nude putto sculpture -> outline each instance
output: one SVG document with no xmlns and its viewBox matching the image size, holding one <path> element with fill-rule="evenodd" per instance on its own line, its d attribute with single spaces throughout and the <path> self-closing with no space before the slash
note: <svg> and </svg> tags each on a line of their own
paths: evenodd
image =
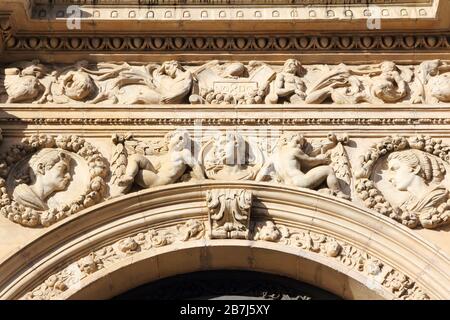
<svg viewBox="0 0 450 320">
<path fill-rule="evenodd" d="M 48 148 L 42 150 L 31 158 L 29 164 L 29 174 L 31 181 L 30 185 L 24 183 L 20 184 L 14 189 L 13 197 L 19 204 L 41 211 L 49 209 L 46 203 L 47 198 L 56 192 L 65 190 L 69 183 L 71 178 L 70 171 L 70 157 L 65 153 L 55 149 Z"/>
<path fill-rule="evenodd" d="M 157 67 L 150 65 L 146 67 L 148 72 L 148 77 L 144 78 L 143 82 L 147 86 L 140 86 L 136 96 L 131 99 L 128 103 L 135 104 L 178 104 L 183 102 L 188 96 L 191 91 L 193 83 L 193 76 L 191 72 L 184 69 L 178 61 L 165 61 L 161 66 Z"/>
<path fill-rule="evenodd" d="M 285 184 L 303 188 L 315 189 L 325 182 L 330 191 L 337 196 L 343 198 L 349 198 L 343 191 L 342 193 L 339 182 L 333 169 L 330 165 L 331 161 L 328 153 L 321 153 L 314 156 L 311 156 L 304 152 L 306 140 L 301 134 L 295 133 L 287 133 L 280 138 L 275 148 L 273 155 L 264 165 L 256 177 L 256 181 L 263 181 L 273 173 L 277 180 Z"/>
<path fill-rule="evenodd" d="M 274 104 L 286 102 L 295 103 L 302 103 L 305 99 L 306 95 L 305 93 L 306 87 L 304 82 L 301 78 L 302 72 L 304 71 L 299 61 L 295 59 L 288 59 L 284 64 L 281 72 L 278 72 L 269 92 L 265 99 L 265 104 Z"/>
<path fill-rule="evenodd" d="M 185 172 L 188 167 L 192 167 L 192 177 L 200 180 L 204 178 L 203 171 L 191 152 L 191 140 L 188 132 L 184 130 L 177 131 L 168 133 L 165 138 L 167 142 L 167 152 L 155 158 L 151 159 L 151 157 L 136 153 L 128 157 L 128 161 L 124 175 L 119 179 L 119 185 L 125 186 L 129 186 L 134 182 L 143 188 L 148 188 L 165 185 L 177 182 Z"/>
</svg>

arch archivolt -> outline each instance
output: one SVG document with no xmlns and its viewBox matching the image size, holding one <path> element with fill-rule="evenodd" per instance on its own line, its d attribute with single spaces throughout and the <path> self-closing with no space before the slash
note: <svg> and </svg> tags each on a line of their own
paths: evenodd
<svg viewBox="0 0 450 320">
<path fill-rule="evenodd" d="M 370 297 L 392 299 L 434 299 L 445 298 L 449 282 L 444 270 L 448 265 L 448 258 L 409 229 L 388 218 L 343 200 L 309 190 L 252 182 L 224 182 L 183 183 L 136 192 L 89 208 L 52 226 L 18 252 L 7 257 L 0 265 L 0 298 L 5 299 L 18 299 L 109 298 L 150 281 L 185 272 L 220 269 L 244 269 L 281 274 L 319 286 L 345 298 Z"/>
</svg>

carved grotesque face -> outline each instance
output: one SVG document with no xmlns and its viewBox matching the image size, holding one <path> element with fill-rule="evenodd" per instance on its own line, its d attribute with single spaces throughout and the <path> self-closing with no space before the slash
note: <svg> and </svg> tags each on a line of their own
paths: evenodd
<svg viewBox="0 0 450 320">
<path fill-rule="evenodd" d="M 230 164 L 234 164 L 234 155 L 236 154 L 238 145 L 238 141 L 236 137 L 232 134 L 226 134 L 219 136 L 216 143 L 216 147 L 215 156 L 219 158 L 220 159 L 224 160 L 225 163 Z"/>
<path fill-rule="evenodd" d="M 397 159 L 391 159 L 388 163 L 389 176 L 389 180 L 393 185 L 396 188 L 401 191 L 406 191 L 413 181 L 413 180 L 417 178 L 417 174 L 414 169 L 406 163 L 401 161 Z"/>
<path fill-rule="evenodd" d="M 430 80 L 431 95 L 443 102 L 450 102 L 450 77 L 446 75 L 440 75 Z"/>
</svg>

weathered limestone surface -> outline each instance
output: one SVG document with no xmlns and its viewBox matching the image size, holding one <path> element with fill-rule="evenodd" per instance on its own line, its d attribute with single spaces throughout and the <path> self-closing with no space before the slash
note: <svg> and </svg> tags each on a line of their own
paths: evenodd
<svg viewBox="0 0 450 320">
<path fill-rule="evenodd" d="M 288 6 L 281 0 L 271 6 L 245 5 L 243 0 L 228 6 L 199 5 L 194 0 L 175 7 L 159 4 L 150 7 L 125 0 L 120 7 L 107 0 L 81 6 L 81 29 L 68 29 L 68 1 L 56 0 L 50 8 L 45 0 L 4 0 L 0 5 L 0 199 L 0 299 L 44 299 L 109 298 L 148 282 L 180 273 L 216 269 L 249 269 L 280 274 L 321 287 L 347 299 L 449 299 L 450 235 L 450 0 L 376 1 L 382 28 L 367 30 L 374 3 L 327 6 L 323 1 L 302 1 Z"/>
</svg>

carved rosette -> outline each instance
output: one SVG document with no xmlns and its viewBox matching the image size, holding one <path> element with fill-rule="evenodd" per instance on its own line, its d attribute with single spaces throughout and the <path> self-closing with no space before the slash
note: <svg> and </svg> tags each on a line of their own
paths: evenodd
<svg viewBox="0 0 450 320">
<path fill-rule="evenodd" d="M 79 136 L 63 136 L 35 135 L 28 138 L 23 139 L 21 143 L 11 146 L 8 151 L 0 155 L 0 211 L 3 216 L 16 223 L 29 227 L 48 226 L 83 209 L 91 206 L 103 200 L 106 193 L 106 186 L 105 179 L 109 169 L 106 160 L 96 148 Z M 25 161 L 32 156 L 44 150 L 53 150 L 58 153 L 65 153 L 69 159 L 74 155 L 85 162 L 88 171 L 82 174 L 88 176 L 88 183 L 84 191 L 72 202 L 55 207 L 51 207 L 44 210 L 37 209 L 18 202 L 11 194 L 11 187 L 15 187 L 23 181 L 25 192 L 24 198 L 31 202 L 38 198 L 35 194 L 31 194 L 31 190 L 27 185 L 30 181 L 29 164 L 25 164 L 25 169 L 14 167 L 17 163 Z M 13 186 L 10 186 L 9 181 L 13 181 Z"/>
<path fill-rule="evenodd" d="M 249 229 L 250 215 L 252 203 L 252 195 L 251 191 L 243 189 L 217 189 L 215 190 L 208 190 L 206 196 L 207 206 L 209 210 L 210 234 L 210 239 L 248 239 L 250 234 Z"/>
<path fill-rule="evenodd" d="M 398 136 L 388 136 L 378 143 L 373 144 L 365 154 L 360 157 L 360 169 L 356 174 L 356 182 L 355 186 L 356 192 L 363 201 L 365 206 L 391 218 L 411 228 L 415 228 L 420 225 L 425 228 L 435 228 L 441 226 L 450 222 L 450 197 L 447 190 L 433 197 L 433 198 L 417 201 L 416 210 L 412 210 L 405 206 L 395 207 L 385 199 L 381 191 L 377 189 L 372 177 L 375 165 L 381 158 L 398 151 L 417 150 L 429 155 L 425 157 L 418 155 L 418 167 L 422 161 L 428 165 L 429 169 L 419 168 L 423 171 L 438 171 L 439 175 L 446 171 L 444 167 L 440 167 L 437 161 L 443 161 L 443 164 L 448 164 L 450 157 L 450 146 L 444 143 L 439 139 L 433 139 L 427 136 L 420 135 L 409 138 Z M 434 162 L 432 157 L 440 159 Z"/>
</svg>

